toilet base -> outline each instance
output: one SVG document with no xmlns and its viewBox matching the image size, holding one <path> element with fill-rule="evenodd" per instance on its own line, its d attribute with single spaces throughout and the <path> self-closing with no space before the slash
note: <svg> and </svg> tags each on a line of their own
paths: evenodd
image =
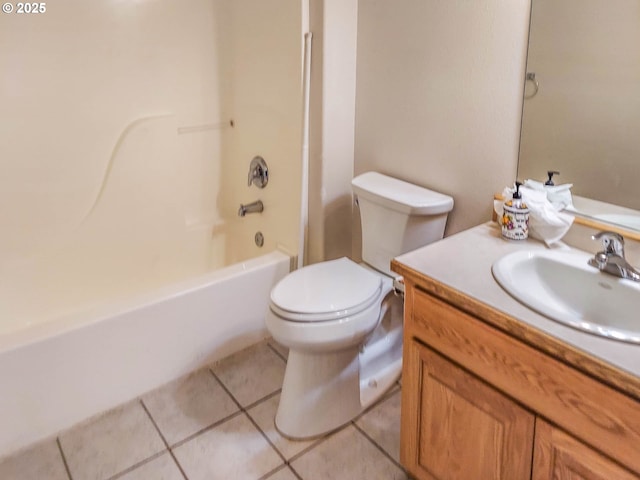
<svg viewBox="0 0 640 480">
<path fill-rule="evenodd" d="M 402 328 L 395 328 L 390 332 L 388 332 L 383 340 L 366 342 L 360 354 L 360 401 L 363 410 L 367 408 L 378 400 L 400 378 L 402 369 Z"/>
<path fill-rule="evenodd" d="M 331 352 L 312 352 L 290 349 L 280 400 L 275 420 L 276 427 L 285 437 L 293 439 L 308 439 L 328 433 L 351 421 L 388 391 L 400 377 L 402 368 L 402 301 L 390 294 L 383 303 L 382 320 L 365 344 Z"/>
<path fill-rule="evenodd" d="M 294 439 L 307 439 L 332 431 L 348 422 L 362 410 L 360 399 L 359 376 L 359 350 L 357 346 L 328 355 L 324 353 L 302 352 L 290 350 L 279 404 L 275 419 L 276 428 L 286 437 Z"/>
</svg>

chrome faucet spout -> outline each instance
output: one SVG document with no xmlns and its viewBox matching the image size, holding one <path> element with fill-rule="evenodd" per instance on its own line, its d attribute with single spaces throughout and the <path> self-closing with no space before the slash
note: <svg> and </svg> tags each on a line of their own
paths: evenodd
<svg viewBox="0 0 640 480">
<path fill-rule="evenodd" d="M 596 253 L 594 257 L 589 260 L 589 265 L 593 266 L 603 272 L 622 278 L 640 282 L 640 271 L 636 270 L 633 266 L 629 264 L 625 257 L 624 246 L 624 239 L 619 233 L 604 231 L 592 236 L 592 240 L 602 240 L 604 250 Z"/>
<path fill-rule="evenodd" d="M 238 211 L 238 216 L 243 217 L 249 213 L 259 213 L 263 212 L 264 208 L 263 202 L 260 200 L 247 204 L 241 204 Z"/>
</svg>

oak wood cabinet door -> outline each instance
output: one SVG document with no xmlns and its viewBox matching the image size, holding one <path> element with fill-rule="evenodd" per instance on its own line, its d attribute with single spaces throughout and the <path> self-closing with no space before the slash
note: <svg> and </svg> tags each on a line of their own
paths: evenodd
<svg viewBox="0 0 640 480">
<path fill-rule="evenodd" d="M 424 480 L 530 480 L 535 418 L 533 414 L 479 379 L 422 344 L 414 340 L 407 345 L 405 372 L 403 379 L 402 438 L 401 461 L 416 478 Z"/>
<path fill-rule="evenodd" d="M 534 446 L 534 463 L 532 480 L 639 480 L 640 478 L 561 430 L 538 418 L 536 425 L 536 430 Z"/>
</svg>

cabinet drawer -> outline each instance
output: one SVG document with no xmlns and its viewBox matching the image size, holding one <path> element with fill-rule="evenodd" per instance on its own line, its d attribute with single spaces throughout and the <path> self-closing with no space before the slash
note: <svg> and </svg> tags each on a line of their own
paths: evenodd
<svg viewBox="0 0 640 480">
<path fill-rule="evenodd" d="M 483 379 L 519 402 L 601 451 L 620 462 L 636 473 L 640 473 L 640 403 L 521 342 L 438 299 L 416 288 L 408 296 L 405 339 L 416 338 Z"/>
</svg>

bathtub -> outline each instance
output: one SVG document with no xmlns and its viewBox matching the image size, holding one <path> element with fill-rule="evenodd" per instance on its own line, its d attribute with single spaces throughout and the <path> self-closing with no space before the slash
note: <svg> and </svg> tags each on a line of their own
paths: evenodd
<svg viewBox="0 0 640 480">
<path fill-rule="evenodd" d="M 0 335 L 0 457 L 67 428 L 82 420 L 123 403 L 195 369 L 224 357 L 267 336 L 264 319 L 272 286 L 291 270 L 291 257 L 278 250 L 253 259 L 243 262 L 129 299 L 79 312 L 19 330 Z"/>
</svg>

